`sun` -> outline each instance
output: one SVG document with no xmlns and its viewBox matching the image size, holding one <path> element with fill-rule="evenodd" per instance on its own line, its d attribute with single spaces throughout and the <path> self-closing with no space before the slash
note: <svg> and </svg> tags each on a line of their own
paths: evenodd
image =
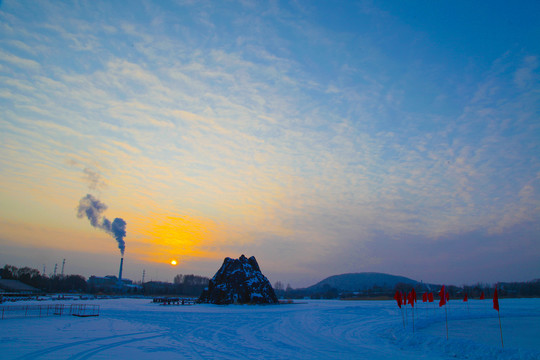
<svg viewBox="0 0 540 360">
<path fill-rule="evenodd" d="M 174 260 L 170 260 L 172 261 L 170 262 L 172 266 L 176 266 L 177 265 L 177 261 L 173 259 Z"/>
</svg>

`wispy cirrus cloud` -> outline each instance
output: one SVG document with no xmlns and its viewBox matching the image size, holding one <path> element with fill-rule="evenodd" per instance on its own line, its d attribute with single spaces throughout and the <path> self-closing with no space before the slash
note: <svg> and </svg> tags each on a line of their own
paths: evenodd
<svg viewBox="0 0 540 360">
<path fill-rule="evenodd" d="M 0 59 L 3 83 L 0 98 L 7 110 L 1 124 L 7 151 L 0 158 L 1 167 L 11 170 L 1 178 L 6 189 L 22 191 L 34 187 L 31 179 L 49 179 L 32 190 L 37 199 L 43 191 L 60 197 L 59 206 L 68 208 L 66 192 L 54 184 L 61 181 L 72 193 L 80 189 L 80 168 L 96 166 L 108 180 L 107 194 L 118 201 L 121 211 L 138 219 L 143 226 L 130 227 L 139 247 L 133 250 L 140 254 L 152 244 L 161 257 L 174 248 L 181 248 L 188 226 L 219 228 L 203 241 L 191 242 L 188 256 L 203 257 L 247 248 L 267 253 L 275 272 L 297 253 L 304 254 L 295 270 L 308 273 L 310 263 L 320 261 L 329 267 L 335 253 L 350 255 L 335 270 L 352 271 L 355 256 L 368 263 L 385 262 L 385 256 L 370 252 L 382 238 L 397 242 L 417 236 L 427 243 L 443 243 L 456 234 L 478 231 L 501 232 L 538 217 L 538 156 L 534 155 L 538 96 L 534 89 L 538 79 L 537 56 L 508 53 L 499 57 L 484 72 L 450 72 L 448 64 L 438 64 L 427 57 L 413 61 L 405 56 L 400 64 L 388 50 L 396 37 L 382 29 L 376 38 L 313 21 L 318 7 L 282 9 L 260 5 L 242 7 L 250 16 L 240 18 L 225 8 L 218 19 L 214 8 L 203 4 L 179 5 L 187 15 L 177 18 L 164 6 L 147 4 L 147 17 L 135 21 L 136 13 L 117 19 L 113 4 L 97 2 L 86 15 L 65 4 L 40 4 L 43 13 L 28 24 L 14 8 L 3 28 L 19 26 L 22 32 L 7 31 Z M 420 35 L 383 11 L 359 11 L 364 16 L 375 16 L 369 21 L 384 21 L 416 39 L 414 49 L 428 51 Z M 78 160 L 78 167 L 65 166 L 66 156 Z M 169 230 L 180 238 L 167 244 Z M 60 17 L 70 19 L 64 22 L 53 21 Z"/>
<path fill-rule="evenodd" d="M 41 67 L 39 63 L 33 60 L 26 58 L 21 57 L 11 54 L 0 51 L 0 60 L 20 68 L 36 71 L 38 71 Z"/>
</svg>

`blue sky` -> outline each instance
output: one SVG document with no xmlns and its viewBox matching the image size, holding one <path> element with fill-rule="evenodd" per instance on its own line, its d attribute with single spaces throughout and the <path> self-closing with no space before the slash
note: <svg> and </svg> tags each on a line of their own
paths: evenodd
<svg viewBox="0 0 540 360">
<path fill-rule="evenodd" d="M 66 257 L 69 271 L 87 276 L 115 273 L 119 256 L 114 239 L 75 216 L 78 201 L 89 192 L 108 205 L 107 218 L 122 217 L 127 223 L 125 275 L 137 280 L 145 268 L 152 277 L 170 281 L 177 272 L 212 276 L 225 256 L 255 255 L 269 279 L 304 287 L 333 274 L 367 271 L 389 272 L 431 282 L 464 283 L 538 279 L 540 271 L 540 125 L 539 108 L 540 4 L 531 0 L 513 4 L 502 2 L 310 2 L 217 2 L 195 1 L 79 2 L 3 1 L 0 6 L 0 139 L 2 146 L 0 153 L 0 263 L 49 269 Z M 167 265 L 172 258 L 180 260 L 177 268 Z"/>
</svg>

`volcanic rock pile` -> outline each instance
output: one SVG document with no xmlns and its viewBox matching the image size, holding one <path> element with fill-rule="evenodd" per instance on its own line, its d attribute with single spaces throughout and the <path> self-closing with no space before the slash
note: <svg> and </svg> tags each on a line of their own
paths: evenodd
<svg viewBox="0 0 540 360">
<path fill-rule="evenodd" d="M 248 259 L 243 255 L 238 259 L 225 258 L 221 267 L 210 281 L 208 288 L 204 290 L 199 299 L 199 302 L 218 304 L 277 304 L 278 300 L 272 287 L 269 281 L 262 273 L 254 256 Z"/>
</svg>

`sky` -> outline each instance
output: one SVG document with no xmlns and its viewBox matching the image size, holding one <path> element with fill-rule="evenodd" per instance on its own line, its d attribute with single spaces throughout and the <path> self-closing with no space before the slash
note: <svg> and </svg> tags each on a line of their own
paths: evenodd
<svg viewBox="0 0 540 360">
<path fill-rule="evenodd" d="M 66 259 L 65 273 L 85 276 L 117 274 L 121 255 L 115 237 L 76 215 L 80 200 L 89 194 L 106 207 L 99 216 L 126 220 L 124 276 L 139 282 L 145 270 L 145 280 L 171 281 L 177 273 L 213 276 L 225 257 L 255 256 L 268 280 L 305 288 L 331 275 L 368 271 L 391 273 L 430 283 L 467 284 L 540 279 L 540 3 L 536 1 L 449 1 L 129 1 L 9 1 L 0 2 L 0 263 L 32 267 L 50 274 Z"/>
</svg>

